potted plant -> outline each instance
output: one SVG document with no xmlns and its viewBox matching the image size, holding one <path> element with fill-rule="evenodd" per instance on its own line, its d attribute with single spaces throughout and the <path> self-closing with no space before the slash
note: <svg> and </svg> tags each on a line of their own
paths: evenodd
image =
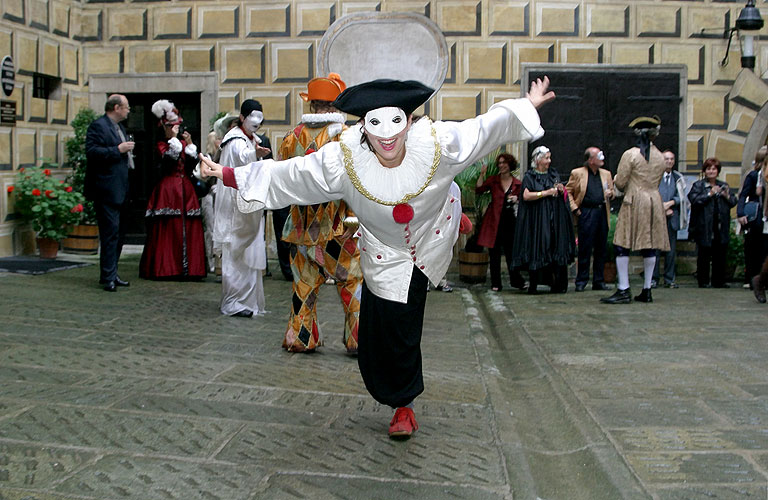
<svg viewBox="0 0 768 500">
<path fill-rule="evenodd" d="M 67 159 L 66 166 L 71 168 L 71 172 L 67 178 L 67 182 L 79 193 L 84 194 L 85 175 L 87 162 L 85 147 L 86 136 L 88 127 L 98 116 L 91 108 L 81 108 L 77 113 L 72 121 L 71 125 L 74 131 L 74 136 L 67 139 L 64 144 Z M 71 253 L 94 254 L 98 252 L 98 229 L 95 210 L 91 201 L 84 201 L 80 219 L 72 228 L 71 232 L 62 242 L 63 249 Z"/>
<path fill-rule="evenodd" d="M 37 235 L 37 239 L 40 256 L 44 258 L 55 258 L 60 241 L 68 235 L 71 225 L 79 221 L 83 208 L 84 198 L 82 194 L 74 190 L 70 184 L 63 180 L 58 180 L 52 177 L 50 168 L 36 167 L 20 169 L 14 185 L 8 187 L 8 193 L 15 197 L 15 209 L 24 221 L 30 222 Z"/>
<path fill-rule="evenodd" d="M 486 177 L 499 173 L 496 164 L 496 158 L 505 150 L 498 148 L 469 166 L 454 179 L 461 191 L 462 203 L 462 208 L 473 221 L 474 227 L 472 235 L 468 238 L 464 249 L 459 251 L 459 274 L 462 281 L 469 283 L 485 283 L 489 261 L 489 256 L 486 250 L 477 244 L 483 214 L 492 200 L 490 192 L 486 192 L 479 195 L 475 194 L 476 184 L 484 165 L 487 165 Z"/>
</svg>

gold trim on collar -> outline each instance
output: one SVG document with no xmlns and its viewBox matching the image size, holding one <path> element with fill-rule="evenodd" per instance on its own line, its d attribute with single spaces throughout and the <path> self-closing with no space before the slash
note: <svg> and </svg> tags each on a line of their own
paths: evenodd
<svg viewBox="0 0 768 500">
<path fill-rule="evenodd" d="M 351 150 L 341 141 L 340 143 L 344 158 L 344 167 L 354 187 L 366 198 L 379 204 L 387 206 L 394 206 L 399 204 L 406 203 L 423 192 L 430 183 L 435 174 L 441 158 L 441 150 L 435 129 L 431 126 L 431 134 L 434 140 L 435 152 L 429 174 L 425 182 L 417 192 L 413 193 L 409 193 L 399 200 L 395 201 L 388 201 L 377 198 L 370 193 L 363 185 L 354 168 L 354 163 Z"/>
</svg>

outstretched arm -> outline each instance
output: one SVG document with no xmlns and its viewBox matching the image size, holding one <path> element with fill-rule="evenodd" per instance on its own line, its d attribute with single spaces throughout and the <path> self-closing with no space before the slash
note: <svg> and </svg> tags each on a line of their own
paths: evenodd
<svg viewBox="0 0 768 500">
<path fill-rule="evenodd" d="M 530 89 L 526 96 L 537 109 L 549 102 L 555 99 L 555 93 L 548 90 L 550 82 L 548 77 L 544 75 L 544 79 L 537 79 L 531 83 Z"/>
</svg>

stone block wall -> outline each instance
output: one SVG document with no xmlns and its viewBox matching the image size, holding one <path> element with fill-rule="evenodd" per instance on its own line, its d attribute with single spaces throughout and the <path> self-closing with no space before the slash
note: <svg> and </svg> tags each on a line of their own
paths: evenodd
<svg viewBox="0 0 768 500">
<path fill-rule="evenodd" d="M 686 159 L 684 170 L 695 171 L 706 156 L 718 156 L 724 164 L 723 178 L 738 186 L 745 143 L 760 110 L 745 100 L 729 98 L 740 69 L 738 42 L 731 46 L 728 65 L 719 65 L 725 54 L 724 28 L 732 26 L 745 2 L 741 0 L 571 0 L 260 0 L 256 2 L 175 0 L 157 1 L 3 0 L 0 15 L 0 56 L 12 54 L 17 68 L 17 85 L 10 99 L 17 103 L 17 127 L 0 127 L 0 185 L 4 190 L 0 202 L 0 255 L 15 254 L 14 225 L 6 189 L 20 166 L 35 164 L 41 157 L 64 163 L 62 141 L 72 133 L 68 123 L 80 107 L 88 105 L 89 75 L 167 73 L 216 72 L 219 80 L 218 110 L 236 110 L 244 99 L 253 97 L 264 103 L 266 131 L 275 145 L 307 109 L 298 94 L 314 75 L 318 44 L 325 30 L 339 17 L 358 11 L 417 12 L 434 20 L 446 36 L 451 58 L 447 81 L 429 109 L 434 119 L 461 119 L 478 114 L 499 99 L 519 96 L 523 63 L 610 64 L 684 64 L 688 67 Z M 62 78 L 63 92 L 59 101 L 32 98 L 32 75 L 35 71 Z M 765 39 L 757 41 L 757 76 L 764 76 L 768 67 L 768 26 L 759 33 Z M 764 16 L 768 20 L 767 0 L 757 0 Z"/>
</svg>

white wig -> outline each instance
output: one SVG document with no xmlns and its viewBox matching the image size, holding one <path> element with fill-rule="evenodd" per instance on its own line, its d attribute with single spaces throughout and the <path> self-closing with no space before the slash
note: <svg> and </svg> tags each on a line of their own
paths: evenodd
<svg viewBox="0 0 768 500">
<path fill-rule="evenodd" d="M 545 146 L 541 145 L 534 149 L 532 153 L 531 161 L 530 166 L 535 169 L 539 160 L 543 157 L 548 153 L 550 153 L 550 149 Z"/>
</svg>

